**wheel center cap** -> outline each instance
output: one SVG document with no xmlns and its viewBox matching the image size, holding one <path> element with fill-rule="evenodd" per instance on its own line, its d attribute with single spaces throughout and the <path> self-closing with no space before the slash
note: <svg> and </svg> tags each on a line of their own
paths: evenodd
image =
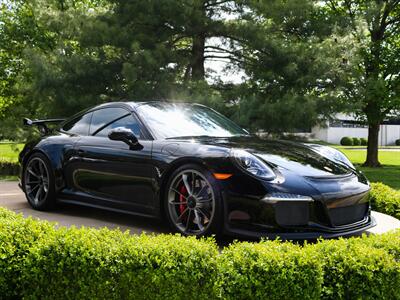
<svg viewBox="0 0 400 300">
<path fill-rule="evenodd" d="M 196 206 L 196 200 L 193 196 L 189 196 L 187 200 L 187 205 L 190 209 L 194 209 Z"/>
</svg>

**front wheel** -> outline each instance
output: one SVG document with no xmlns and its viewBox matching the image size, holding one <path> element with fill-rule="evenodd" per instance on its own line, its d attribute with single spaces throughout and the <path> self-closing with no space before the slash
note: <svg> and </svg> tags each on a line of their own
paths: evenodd
<svg viewBox="0 0 400 300">
<path fill-rule="evenodd" d="M 165 207 L 168 220 L 173 229 L 185 235 L 203 236 L 220 233 L 222 226 L 222 203 L 218 186 L 215 179 L 209 171 L 197 165 L 186 165 L 177 169 L 172 175 L 167 185 L 166 203 Z"/>
<path fill-rule="evenodd" d="M 36 153 L 30 157 L 25 165 L 22 180 L 23 185 L 25 193 L 27 199 L 29 204 L 35 209 L 40 210 L 47 210 L 52 209 L 55 205 L 55 197 L 54 178 L 50 164 L 47 159 L 44 155 L 40 153 Z"/>
</svg>

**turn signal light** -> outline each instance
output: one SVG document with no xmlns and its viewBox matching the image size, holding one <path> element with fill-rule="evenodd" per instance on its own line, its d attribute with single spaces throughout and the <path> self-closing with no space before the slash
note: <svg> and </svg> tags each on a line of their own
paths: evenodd
<svg viewBox="0 0 400 300">
<path fill-rule="evenodd" d="M 219 180 L 224 180 L 230 178 L 233 174 L 217 173 L 213 173 L 214 177 Z"/>
</svg>

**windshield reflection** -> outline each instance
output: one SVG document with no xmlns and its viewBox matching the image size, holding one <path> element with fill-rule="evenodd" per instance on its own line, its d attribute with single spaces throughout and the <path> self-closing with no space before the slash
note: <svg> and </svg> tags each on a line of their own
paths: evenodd
<svg viewBox="0 0 400 300">
<path fill-rule="evenodd" d="M 193 137 L 200 136 L 227 137 L 248 135 L 248 132 L 243 129 L 227 118 L 211 109 L 201 105 L 159 102 L 140 105 L 137 109 L 140 115 L 142 115 L 157 138 L 162 139 L 177 137 Z"/>
</svg>

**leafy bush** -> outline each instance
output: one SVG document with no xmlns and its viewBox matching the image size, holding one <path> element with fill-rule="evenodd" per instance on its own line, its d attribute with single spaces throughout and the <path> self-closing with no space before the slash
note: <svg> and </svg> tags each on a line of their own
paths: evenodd
<svg viewBox="0 0 400 300">
<path fill-rule="evenodd" d="M 397 139 L 395 142 L 396 145 L 399 146 L 400 146 L 400 139 Z"/>
<path fill-rule="evenodd" d="M 340 144 L 344 146 L 352 146 L 353 144 L 353 139 L 350 137 L 344 137 L 340 140 Z"/>
<path fill-rule="evenodd" d="M 400 299 L 400 230 L 382 235 L 333 240 L 322 240 L 315 244 L 301 246 L 287 242 L 271 241 L 234 243 L 220 252 L 212 239 L 185 238 L 177 235 L 145 235 L 135 236 L 117 230 L 80 228 L 56 228 L 52 223 L 25 218 L 0 207 L 0 299 L 9 299 L 190 299 L 251 299 L 255 298 L 284 299 Z M 379 192 L 375 184 L 373 190 Z"/>
<path fill-rule="evenodd" d="M 383 248 L 376 248 L 362 241 L 364 239 L 341 239 L 339 240 L 323 241 L 314 246 L 316 251 L 323 262 L 323 271 L 324 277 L 323 281 L 322 294 L 322 299 L 399 299 L 400 295 L 400 265 L 393 255 L 389 253 Z"/>
<path fill-rule="evenodd" d="M 55 231 L 54 226 L 47 222 L 41 222 L 31 219 L 24 219 L 22 215 L 18 215 L 0 207 L 0 292 L 1 298 L 9 299 L 12 298 L 20 298 L 21 292 L 20 287 L 21 279 L 23 275 L 23 267 L 27 258 L 33 246 L 40 245 L 50 237 Z"/>
<path fill-rule="evenodd" d="M 361 145 L 361 141 L 360 138 L 355 137 L 351 138 L 353 139 L 353 144 L 354 146 L 358 146 Z"/>
<path fill-rule="evenodd" d="M 209 240 L 208 241 L 169 235 L 150 236 L 144 235 L 130 237 L 129 233 L 113 232 L 109 230 L 81 229 L 60 229 L 57 234 L 43 244 L 33 248 L 24 265 L 22 277 L 23 295 L 38 299 L 44 295 L 52 299 L 70 298 L 79 299 L 185 299 L 205 299 L 212 295 L 213 287 L 216 280 L 216 265 L 214 260 L 217 255 L 216 245 Z"/>
<path fill-rule="evenodd" d="M 224 250 L 219 258 L 219 283 L 222 299 L 282 299 L 284 294 L 284 299 L 318 299 L 320 295 L 322 283 L 322 264 L 315 252 L 311 252 L 309 248 L 302 249 L 301 246 L 290 243 L 282 243 L 278 241 L 265 241 L 257 244 L 251 243 L 237 243 L 230 246 Z"/>
<path fill-rule="evenodd" d="M 19 163 L 15 162 L 0 160 L 0 175 L 8 175 L 6 176 L 18 175 L 20 171 L 20 167 Z"/>
<path fill-rule="evenodd" d="M 151 236 L 147 235 L 135 236 L 115 230 L 107 230 L 65 228 L 55 229 L 51 223 L 30 219 L 0 210 L 0 294 L 2 299 L 20 298 L 35 299 L 106 299 L 179 299 L 187 298 L 200 299 L 212 297 L 216 280 L 216 259 L 218 252 L 215 243 L 209 239 L 183 238 L 177 235 L 167 235 Z"/>
<path fill-rule="evenodd" d="M 360 138 L 360 142 L 362 146 L 367 146 L 368 144 L 368 140 L 365 138 Z"/>
<path fill-rule="evenodd" d="M 392 255 L 399 263 L 400 261 L 400 230 L 396 230 L 398 231 L 393 231 L 380 235 L 373 235 L 366 237 L 363 238 L 362 241 L 365 244 L 369 246 L 373 246 L 375 248 L 382 249 L 386 251 Z"/>
<path fill-rule="evenodd" d="M 372 188 L 371 190 L 370 197 L 372 208 L 378 211 L 392 216 L 400 219 L 400 191 L 393 189 L 386 185 L 382 183 L 371 183 Z"/>
</svg>

